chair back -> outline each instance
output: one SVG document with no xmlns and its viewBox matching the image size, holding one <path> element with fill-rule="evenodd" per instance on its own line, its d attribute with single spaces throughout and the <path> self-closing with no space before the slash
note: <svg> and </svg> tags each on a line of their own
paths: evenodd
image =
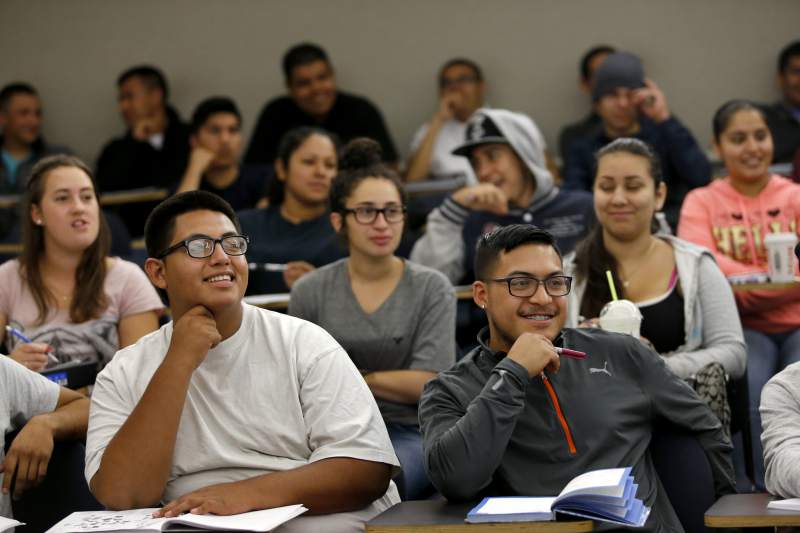
<svg viewBox="0 0 800 533">
<path fill-rule="evenodd" d="M 670 501 L 686 533 L 710 533 L 704 524 L 704 513 L 715 503 L 714 481 L 710 465 L 704 450 L 695 435 L 681 430 L 676 427 L 664 424 L 655 428 L 649 449 L 656 471 Z"/>
</svg>

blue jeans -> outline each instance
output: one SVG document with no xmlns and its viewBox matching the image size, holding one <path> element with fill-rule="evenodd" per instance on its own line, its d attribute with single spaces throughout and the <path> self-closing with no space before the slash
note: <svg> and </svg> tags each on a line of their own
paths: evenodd
<svg viewBox="0 0 800 533">
<path fill-rule="evenodd" d="M 761 438 L 762 429 L 759 409 L 762 389 L 769 379 L 788 365 L 800 361 L 800 329 L 774 334 L 767 334 L 744 328 L 744 336 L 747 347 L 747 374 L 751 424 L 751 431 L 753 446 L 755 483 L 757 490 L 765 491 L 764 478 L 763 449 L 761 443 Z"/>
<path fill-rule="evenodd" d="M 421 435 L 418 427 L 392 423 L 388 423 L 387 428 L 394 450 L 401 464 L 402 471 L 394 480 L 398 487 L 402 501 L 425 499 L 434 491 L 433 487 L 427 476 L 424 466 Z"/>
</svg>

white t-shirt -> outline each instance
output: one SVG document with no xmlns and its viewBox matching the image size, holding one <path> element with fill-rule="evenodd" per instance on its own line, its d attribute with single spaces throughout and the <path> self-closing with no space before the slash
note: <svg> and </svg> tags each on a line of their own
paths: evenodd
<svg viewBox="0 0 800 533">
<path fill-rule="evenodd" d="M 171 469 L 163 497 L 165 502 L 209 485 L 246 479 L 267 473 L 290 470 L 324 458 L 345 457 L 399 465 L 373 396 L 346 353 L 326 331 L 306 321 L 243 304 L 243 320 L 238 331 L 209 352 L 192 377 L 181 417 Z M 118 352 L 97 378 L 91 402 L 85 472 L 89 482 L 99 468 L 105 448 L 137 404 L 168 349 L 172 333 L 172 322 L 142 338 L 137 343 Z M 385 494 L 359 513 L 367 520 L 400 500 L 392 483 Z"/>
<path fill-rule="evenodd" d="M 40 414 L 54 411 L 57 405 L 60 390 L 58 386 L 39 374 L 28 369 L 5 356 L 0 355 L 0 434 L 5 435 L 22 427 L 31 418 Z M 0 495 L 0 516 L 12 517 L 11 503 L 8 495 Z M 4 448 L 0 444 L 0 465 L 4 460 Z M 0 472 L 0 484 L 2 484 L 4 474 Z"/>
<path fill-rule="evenodd" d="M 466 131 L 467 123 L 453 119 L 444 122 L 435 141 L 429 169 L 430 179 L 443 179 L 464 176 L 468 185 L 477 184 L 477 180 L 467 157 L 452 155 L 452 150 L 464 144 L 466 137 Z M 410 153 L 415 154 L 419 148 L 429 128 L 429 124 L 427 123 L 421 126 L 414 135 L 410 148 Z"/>
</svg>

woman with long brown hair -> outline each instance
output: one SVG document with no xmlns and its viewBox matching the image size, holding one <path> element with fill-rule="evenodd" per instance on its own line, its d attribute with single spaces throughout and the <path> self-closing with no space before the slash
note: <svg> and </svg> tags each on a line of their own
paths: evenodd
<svg viewBox="0 0 800 533">
<path fill-rule="evenodd" d="M 34 370 L 70 361 L 97 361 L 104 365 L 119 348 L 133 343 L 146 333 L 156 330 L 163 305 L 141 269 L 135 264 L 108 256 L 110 248 L 110 231 L 100 211 L 95 184 L 90 170 L 79 158 L 59 155 L 43 159 L 34 167 L 23 199 L 23 251 L 20 257 L 0 265 L 0 327 L 9 326 L 17 332 L 5 328 L 1 330 L 7 351 L 13 359 Z"/>
</svg>

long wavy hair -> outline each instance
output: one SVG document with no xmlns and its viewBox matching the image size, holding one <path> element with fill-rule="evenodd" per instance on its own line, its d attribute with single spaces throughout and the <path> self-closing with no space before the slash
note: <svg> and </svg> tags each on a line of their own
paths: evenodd
<svg viewBox="0 0 800 533">
<path fill-rule="evenodd" d="M 580 306 L 580 314 L 586 318 L 597 317 L 604 305 L 613 298 L 604 273 L 609 269 L 620 298 L 625 298 L 625 291 L 617 272 L 618 268 L 617 260 L 605 248 L 602 225 L 598 222 L 588 235 L 576 246 L 575 259 L 575 277 L 578 282 L 585 281 L 586 287 Z M 662 179 L 661 166 L 658 156 L 650 146 L 641 140 L 633 138 L 619 138 L 599 150 L 595 156 L 596 165 L 604 155 L 623 153 L 644 158 L 648 163 L 648 170 L 657 191 Z M 651 224 L 651 234 L 658 228 L 654 219 Z"/>
<path fill-rule="evenodd" d="M 45 229 L 41 226 L 33 223 L 31 216 L 33 205 L 39 208 L 46 186 L 48 173 L 58 168 L 67 167 L 78 168 L 90 178 L 93 186 L 93 193 L 98 203 L 98 213 L 99 231 L 97 237 L 91 245 L 84 250 L 75 274 L 75 288 L 69 311 L 70 320 L 75 323 L 81 323 L 94 318 L 98 318 L 108 306 L 107 298 L 104 291 L 104 284 L 107 272 L 106 259 L 109 253 L 111 240 L 110 231 L 105 218 L 99 208 L 96 183 L 91 171 L 85 163 L 74 156 L 62 155 L 56 155 L 44 158 L 34 166 L 23 201 L 22 222 L 23 251 L 19 258 L 21 276 L 28 285 L 38 310 L 37 325 L 45 323 L 51 310 L 58 307 L 58 300 L 54 293 L 45 285 L 41 272 L 41 263 L 45 250 Z"/>
</svg>

